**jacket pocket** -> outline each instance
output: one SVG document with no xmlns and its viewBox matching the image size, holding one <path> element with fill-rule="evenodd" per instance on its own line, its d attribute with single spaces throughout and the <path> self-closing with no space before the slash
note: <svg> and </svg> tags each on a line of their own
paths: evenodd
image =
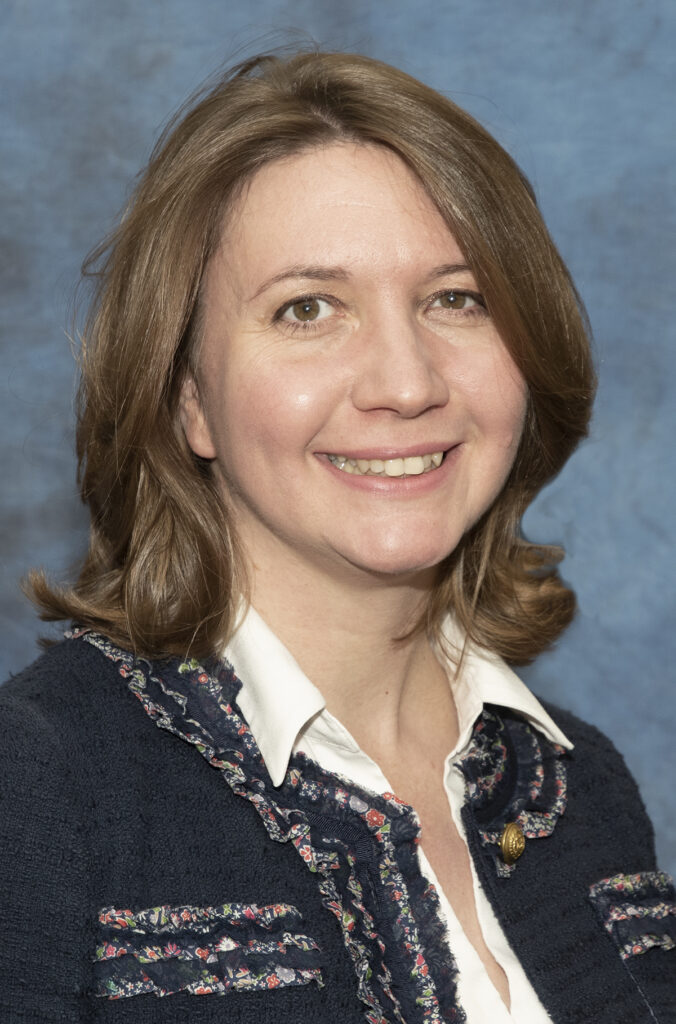
<svg viewBox="0 0 676 1024">
<path fill-rule="evenodd" d="M 655 948 L 666 950 L 676 950 L 676 896 L 670 876 L 663 872 L 647 872 L 637 874 L 617 875 L 601 880 L 590 887 L 589 896 L 599 919 L 619 949 L 620 955 L 624 961 Z"/>
<path fill-rule="evenodd" d="M 231 991 L 255 991 L 316 983 L 322 987 L 319 947 L 313 939 L 299 930 L 302 918 L 297 908 L 287 904 L 260 905 L 241 903 L 231 903 L 213 907 L 181 906 L 162 906 L 136 911 L 106 907 L 98 915 L 98 931 L 94 959 L 95 995 L 115 999 L 150 993 L 161 997 L 181 992 L 194 995 L 225 994 Z"/>
</svg>

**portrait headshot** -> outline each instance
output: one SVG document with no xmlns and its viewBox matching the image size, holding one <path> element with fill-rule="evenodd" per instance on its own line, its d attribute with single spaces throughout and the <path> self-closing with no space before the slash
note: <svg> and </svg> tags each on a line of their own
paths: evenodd
<svg viewBox="0 0 676 1024">
<path fill-rule="evenodd" d="M 0 1021 L 15 1022 L 321 1022 L 325 1024 L 676 1024 L 676 844 L 673 740 L 676 519 L 673 290 L 676 141 L 671 128 L 676 10 L 659 3 L 492 4 L 323 3 L 195 4 L 11 1 L 3 14 L 4 237 L 2 598 L 3 629 L 0 724 Z"/>
</svg>

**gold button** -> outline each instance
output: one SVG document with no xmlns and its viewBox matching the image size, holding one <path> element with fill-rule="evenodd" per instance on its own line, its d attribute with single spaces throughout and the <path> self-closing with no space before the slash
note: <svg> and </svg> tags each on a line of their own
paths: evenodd
<svg viewBox="0 0 676 1024">
<path fill-rule="evenodd" d="M 504 862 L 508 865 L 514 864 L 524 851 L 525 847 L 525 839 L 521 829 L 516 823 L 512 822 L 505 825 L 500 840 L 500 849 Z"/>
</svg>

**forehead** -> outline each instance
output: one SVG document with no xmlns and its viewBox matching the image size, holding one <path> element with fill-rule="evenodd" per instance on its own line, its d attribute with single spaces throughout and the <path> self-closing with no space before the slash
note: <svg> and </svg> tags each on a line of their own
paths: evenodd
<svg viewBox="0 0 676 1024">
<path fill-rule="evenodd" d="M 382 263 L 384 256 L 394 265 L 429 259 L 432 263 L 457 255 L 457 247 L 447 225 L 415 174 L 396 154 L 378 145 L 338 143 L 315 148 L 266 164 L 250 180 L 225 221 L 221 244 L 225 255 L 235 255 L 240 266 L 253 260 L 262 275 L 272 271 L 281 258 L 293 261 L 295 255 L 304 263 L 323 262 L 329 257 L 347 267 L 361 261 Z"/>
</svg>

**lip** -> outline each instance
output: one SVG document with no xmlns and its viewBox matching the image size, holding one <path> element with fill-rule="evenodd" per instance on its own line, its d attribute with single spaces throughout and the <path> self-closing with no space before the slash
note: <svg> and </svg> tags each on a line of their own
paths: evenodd
<svg viewBox="0 0 676 1024">
<path fill-rule="evenodd" d="M 330 451 L 317 452 L 316 455 L 323 457 L 342 455 L 347 459 L 378 460 L 386 461 L 394 459 L 428 455 L 438 452 L 444 452 L 447 458 L 452 450 L 457 447 L 459 443 L 438 442 L 426 443 L 405 447 L 388 447 L 356 449 L 342 448 Z"/>
<path fill-rule="evenodd" d="M 334 478 L 345 486 L 355 490 L 383 496 L 397 497 L 420 496 L 435 490 L 444 484 L 456 465 L 463 445 L 459 443 L 445 448 L 433 448 L 417 446 L 413 449 L 377 449 L 378 454 L 352 454 L 342 450 L 339 452 L 349 458 L 383 459 L 429 454 L 433 451 L 445 451 L 444 460 L 436 470 L 424 474 L 398 477 L 349 474 L 337 468 L 329 459 L 327 454 L 317 453 L 319 461 Z M 358 450 L 371 453 L 374 449 Z M 406 455 L 402 456 L 402 451 L 406 451 Z"/>
</svg>

